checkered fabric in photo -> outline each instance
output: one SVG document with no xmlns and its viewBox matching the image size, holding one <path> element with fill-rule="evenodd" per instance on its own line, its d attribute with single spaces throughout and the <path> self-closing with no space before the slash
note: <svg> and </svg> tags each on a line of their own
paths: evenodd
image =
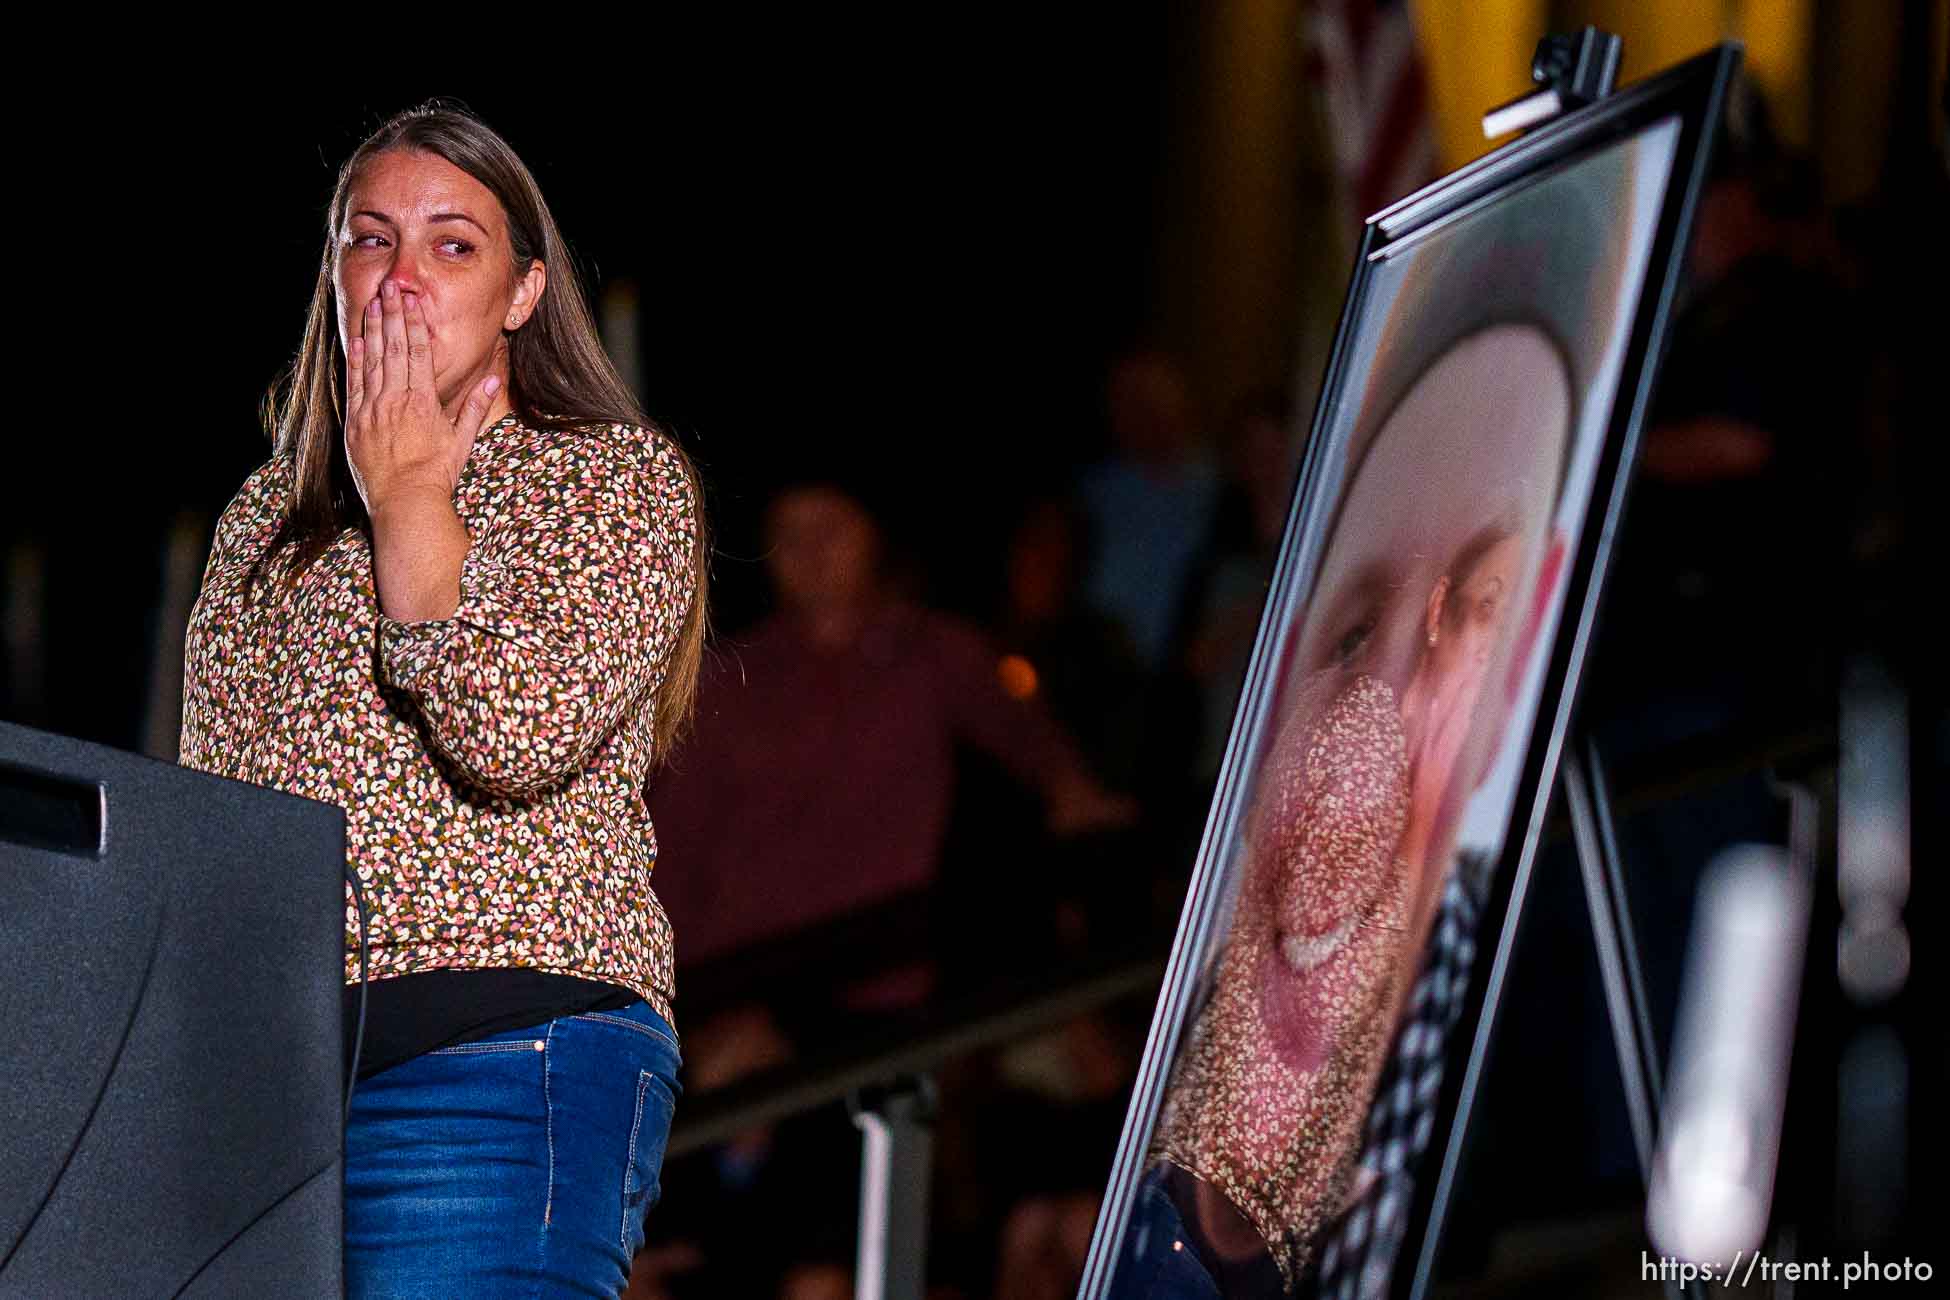
<svg viewBox="0 0 1950 1300">
<path fill-rule="evenodd" d="M 1393 1265 L 1405 1232 L 1417 1162 L 1431 1141 L 1449 1036 L 1460 1017 L 1475 953 L 1475 935 L 1487 889 L 1488 864 L 1472 854 L 1461 861 L 1445 885 L 1421 973 L 1411 991 L 1394 1047 L 1380 1073 L 1367 1118 L 1359 1166 L 1374 1175 L 1347 1210 L 1326 1229 L 1319 1246 L 1312 1287 L 1302 1287 L 1320 1300 L 1374 1300 L 1387 1294 Z"/>
</svg>

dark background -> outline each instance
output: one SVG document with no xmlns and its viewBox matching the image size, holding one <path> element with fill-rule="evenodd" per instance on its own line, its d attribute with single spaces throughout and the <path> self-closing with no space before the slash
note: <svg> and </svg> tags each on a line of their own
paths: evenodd
<svg viewBox="0 0 1950 1300">
<path fill-rule="evenodd" d="M 1227 295 L 1205 282 L 1229 264 L 1292 308 L 1267 319 L 1255 382 L 1292 381 L 1302 314 L 1334 311 L 1346 276 L 1339 232 L 1317 224 L 1322 149 L 1211 161 L 1227 134 L 1206 19 L 1147 0 L 1093 13 L 934 12 L 924 23 L 878 16 L 594 29 L 573 16 L 454 44 L 448 28 L 481 24 L 477 14 L 319 12 L 308 35 L 244 47 L 235 31 L 134 38 L 102 32 L 20 45 L 8 167 L 11 426 L 0 462 L 0 544 L 43 556 L 38 687 L 0 680 L 0 718 L 137 749 L 161 629 L 157 601 L 167 536 L 182 519 L 208 524 L 267 450 L 256 403 L 296 347 L 323 242 L 322 216 L 338 163 L 383 116 L 437 93 L 458 98 L 503 132 L 535 172 L 593 290 L 628 280 L 639 290 L 644 398 L 701 463 L 718 544 L 714 565 L 719 625 L 736 630 L 761 608 L 756 516 L 776 483 L 828 473 L 871 492 L 934 602 L 980 614 L 1018 502 L 1064 483 L 1102 448 L 1101 387 L 1106 361 L 1135 342 L 1162 341 L 1213 367 Z M 1940 444 L 1941 299 L 1923 291 L 1920 268 L 1940 276 L 1941 160 L 1922 131 L 1915 53 L 1938 8 L 1910 2 L 1887 44 L 1905 62 L 1857 66 L 1869 9 L 1820 0 L 1810 76 L 1821 205 L 1860 272 L 1849 307 L 1822 320 L 1873 353 L 1852 370 L 1749 332 L 1704 364 L 1773 393 L 1864 389 L 1867 416 L 1832 429 L 1835 446 L 1875 456 L 1910 523 L 1860 528 L 1819 582 L 1782 579 L 1787 538 L 1741 534 L 1717 499 L 1691 515 L 1636 496 L 1590 694 L 1641 728 L 1641 751 L 1694 724 L 1681 705 L 1726 707 L 1725 681 L 1831 643 L 1884 640 L 1918 669 L 1941 658 L 1918 633 L 1938 600 L 1941 536 L 1923 446 Z M 1631 1200 L 1630 1155 L 1576 877 L 1559 847 L 1532 895 L 1483 1134 L 1467 1239 L 1483 1252 L 1497 1226 Z M 1674 799 L 1625 833 L 1644 896 L 1655 1000 L 1669 1008 L 1700 844 L 1772 831 L 1743 819 L 1766 789 Z M 1649 590 L 1719 534 L 1745 569 L 1788 592 L 1734 635 L 1699 614 L 1625 616 L 1636 556 Z M 1220 247 L 1238 189 L 1211 183 L 1256 167 L 1310 219 L 1291 236 L 1328 274 L 1295 274 L 1292 248 Z M 1943 753 L 1940 673 L 1917 671 L 1917 793 Z M 1751 687 L 1769 721 L 1833 720 L 1832 691 L 1783 698 Z M 1814 512 L 1774 523 L 1803 533 L 1872 514 L 1835 482 Z M 1878 145 L 1842 109 L 1894 87 L 1897 106 Z M 1891 160 L 1869 189 L 1847 183 L 1874 143 Z M 1687 666 L 1726 668 L 1688 697 Z M 1917 842 L 1940 820 L 1923 800 Z M 1910 314 L 1935 303 L 1935 330 Z"/>
</svg>

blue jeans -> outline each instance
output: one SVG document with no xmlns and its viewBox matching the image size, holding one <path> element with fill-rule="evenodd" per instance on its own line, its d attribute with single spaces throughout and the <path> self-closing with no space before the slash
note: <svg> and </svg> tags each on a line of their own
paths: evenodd
<svg viewBox="0 0 1950 1300">
<path fill-rule="evenodd" d="M 617 1296 L 625 1286 L 647 1212 L 659 1197 L 659 1174 L 675 1103 L 680 1056 L 675 1032 L 647 1003 L 568 1017 L 425 1054 L 358 1084 L 346 1134 L 345 1243 L 347 1294 L 353 1300 L 449 1295 L 470 1297 Z"/>
</svg>

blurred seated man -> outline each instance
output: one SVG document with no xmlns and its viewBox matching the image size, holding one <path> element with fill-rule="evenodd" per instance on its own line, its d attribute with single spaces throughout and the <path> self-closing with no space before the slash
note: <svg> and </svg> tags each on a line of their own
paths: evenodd
<svg viewBox="0 0 1950 1300">
<path fill-rule="evenodd" d="M 766 561 L 778 611 L 737 643 L 721 647 L 700 685 L 699 708 L 710 723 L 658 778 L 651 799 L 664 854 L 658 877 L 659 896 L 685 935 L 684 964 L 780 936 L 932 883 L 954 783 L 953 748 L 963 742 L 990 755 L 1043 798 L 1048 826 L 1061 835 L 1130 821 L 1134 807 L 1102 787 L 1036 700 L 1012 696 L 999 675 L 1001 656 L 976 629 L 898 597 L 882 579 L 881 533 L 862 503 L 838 487 L 819 483 L 785 491 L 768 512 Z"/>
<path fill-rule="evenodd" d="M 1134 805 L 1104 789 L 1035 696 L 1012 690 L 1001 653 L 977 629 L 899 597 L 884 576 L 881 529 L 859 500 L 836 486 L 815 483 L 782 492 L 767 514 L 766 560 L 777 612 L 708 660 L 697 706 L 710 721 L 658 776 L 650 795 L 660 839 L 659 897 L 685 936 L 679 967 L 737 953 L 933 884 L 955 783 L 954 752 L 958 742 L 982 750 L 1042 797 L 1048 828 L 1059 834 L 1107 828 L 1132 820 Z M 670 1218 L 639 1263 L 643 1294 L 813 1296 L 844 1282 L 850 1258 L 857 1133 L 821 1112 L 676 1163 L 667 1178 L 701 1214 Z M 758 999 L 685 1023 L 686 1082 L 696 1095 L 787 1062 L 842 1015 L 907 1009 L 928 996 L 935 973 L 926 961 L 839 987 L 819 968 L 793 972 L 788 987 L 759 990 Z M 747 1225 L 790 1222 L 754 1250 Z M 1010 862 L 997 863 L 996 888 L 1008 889 Z"/>
</svg>

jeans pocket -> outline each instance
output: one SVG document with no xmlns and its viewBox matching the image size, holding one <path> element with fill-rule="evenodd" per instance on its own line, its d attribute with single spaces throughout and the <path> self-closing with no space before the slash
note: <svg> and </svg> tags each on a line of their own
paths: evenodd
<svg viewBox="0 0 1950 1300">
<path fill-rule="evenodd" d="M 660 1171 L 674 1113 L 675 1097 L 667 1082 L 649 1069 L 638 1073 L 635 1110 L 627 1153 L 619 1237 L 627 1258 L 632 1258 L 644 1240 L 644 1219 L 660 1196 Z"/>
</svg>

